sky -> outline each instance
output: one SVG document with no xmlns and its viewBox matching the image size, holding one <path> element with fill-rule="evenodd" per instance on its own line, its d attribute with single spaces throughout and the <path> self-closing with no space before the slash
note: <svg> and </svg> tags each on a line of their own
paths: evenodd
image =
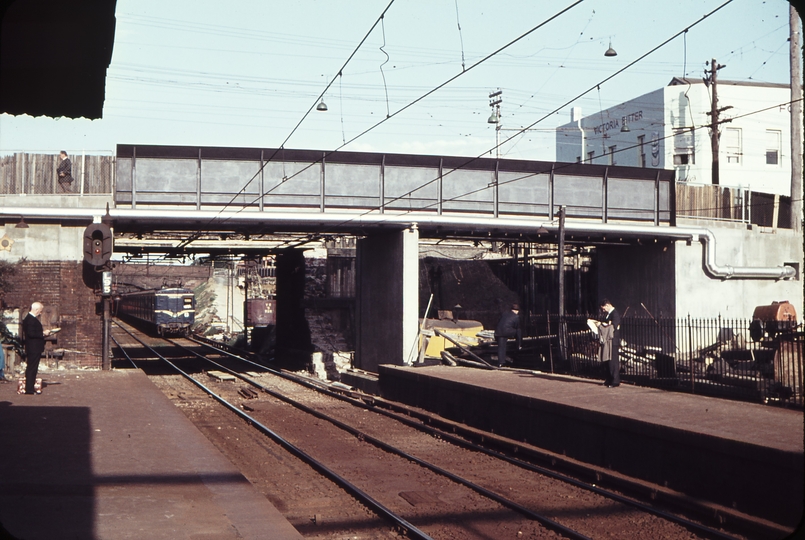
<svg viewBox="0 0 805 540">
<path fill-rule="evenodd" d="M 515 159 L 555 160 L 554 128 L 569 121 L 571 107 L 581 107 L 585 116 L 664 86 L 675 76 L 702 77 L 711 58 L 726 66 L 717 73 L 720 80 L 789 83 L 788 2 L 784 0 L 733 0 L 720 9 L 726 0 L 676 0 L 672 2 L 625 0 L 542 1 L 524 0 L 296 0 L 290 3 L 262 0 L 117 0 L 114 51 L 107 73 L 103 118 L 97 120 L 0 115 L 0 155 L 15 152 L 113 154 L 117 144 L 284 148 L 472 156 L 495 154 L 496 126 L 490 123 L 489 94 L 501 89 L 500 156 Z M 618 75 L 612 75 L 681 31 L 680 35 Z M 328 105 L 325 113 L 315 109 L 321 98 Z M 603 56 L 610 45 L 618 56 Z"/>
</svg>

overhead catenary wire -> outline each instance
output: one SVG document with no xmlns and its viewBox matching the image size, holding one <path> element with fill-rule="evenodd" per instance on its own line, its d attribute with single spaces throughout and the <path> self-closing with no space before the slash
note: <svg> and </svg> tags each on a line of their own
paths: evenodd
<svg viewBox="0 0 805 540">
<path fill-rule="evenodd" d="M 607 81 L 632 65 L 646 57 L 646 56 L 672 40 L 673 39 L 684 32 L 686 32 L 691 28 L 714 13 L 728 4 L 731 3 L 731 0 L 727 2 L 726 2 L 714 10 L 707 14 L 697 21 L 683 30 L 683 31 L 662 43 L 630 64 L 626 66 L 622 69 L 612 75 L 611 75 L 605 79 L 600 83 L 597 84 L 596 87 L 603 83 Z M 409 196 L 418 189 L 420 189 L 428 184 L 426 183 L 413 190 L 394 199 L 392 200 L 399 200 L 399 199 L 404 197 Z M 505 140 L 501 145 L 512 139 L 514 137 L 522 135 L 522 133 L 525 129 L 529 129 L 529 127 L 526 127 L 517 134 Z M 372 129 L 373 128 L 369 128 L 369 129 L 349 141 L 351 142 L 361 135 L 364 134 Z M 540 121 L 542 120 L 546 117 L 543 117 L 543 118 L 531 124 L 531 126 L 537 125 L 536 124 Z M 265 195 L 271 192 L 272 190 L 276 188 L 276 185 L 275 187 L 263 194 L 261 194 L 261 196 Z M 405 109 L 405 107 L 394 113 L 395 115 L 400 112 Z M 585 94 L 586 92 L 581 94 L 575 98 L 573 99 L 577 99 Z M 625 149 L 620 149 L 616 151 L 619 152 L 626 150 L 627 148 L 623 148 Z M 416 100 L 415 102 L 410 103 L 407 107 L 411 106 L 414 103 L 420 100 Z M 462 196 L 466 196 L 468 194 L 464 194 L 464 195 L 457 196 L 456 198 L 458 198 Z M 438 86 L 437 88 L 431 91 L 432 92 L 440 88 Z M 484 155 L 488 152 L 485 152 L 481 155 Z M 566 105 L 568 104 L 563 104 L 562 107 Z M 629 148 L 634 148 L 634 146 L 630 147 Z M 419 99 L 421 99 L 425 97 L 424 95 L 423 97 Z M 451 171 L 448 171 L 448 175 Z M 293 178 L 293 176 L 289 178 L 289 179 Z M 389 115 L 391 116 L 389 117 L 394 116 L 394 115 Z M 476 159 L 478 158 L 474 158 L 472 159 Z M 555 112 L 556 110 L 552 111 Z M 333 152 L 336 151 L 335 149 Z M 553 113 L 548 113 L 551 114 Z"/>
<path fill-rule="evenodd" d="M 332 85 L 336 78 L 340 77 L 344 69 L 354 57 L 369 37 L 379 22 L 382 22 L 385 15 L 390 8 L 394 4 L 395 0 L 391 0 L 372 26 L 352 52 L 338 71 L 335 77 L 333 77 L 322 92 L 313 102 L 308 109 L 283 141 L 281 145 L 275 150 L 265 163 L 261 165 L 260 169 L 232 198 L 220 211 L 219 215 L 234 202 L 260 173 L 264 169 L 266 164 L 272 160 L 280 150 L 284 150 L 286 144 L 323 97 L 326 92 Z M 198 231 L 181 243 L 178 247 L 186 246 L 199 236 L 202 231 Z M 215 218 L 208 223 L 214 222 Z"/>
<path fill-rule="evenodd" d="M 344 144 L 326 153 L 322 159 L 349 144 L 355 141 L 397 115 L 413 106 L 449 84 L 466 73 L 518 42 L 579 4 L 585 0 L 576 0 L 575 2 L 550 17 L 501 47 L 490 53 L 461 72 L 453 76 L 402 107 L 396 111 L 353 137 Z M 319 160 L 297 172 L 295 176 L 300 174 L 310 167 L 322 160 Z M 274 187 L 260 195 L 264 196 L 271 193 L 277 186 Z M 490 151 L 495 150 L 494 146 Z"/>
<path fill-rule="evenodd" d="M 571 4 L 491 53 L 482 58 L 460 73 L 450 78 L 368 128 L 334 150 L 325 155 L 322 159 L 328 155 L 349 144 L 444 87 L 463 75 L 539 29 L 584 1 L 585 0 L 577 0 Z M 332 80 L 325 89 L 316 99 L 302 118 L 283 142 L 261 166 L 257 171 L 219 212 L 219 216 L 237 199 L 273 158 L 280 149 L 284 149 L 284 146 L 325 93 L 332 83 Z M 372 30 L 376 27 L 378 22 L 382 23 L 383 17 L 394 1 L 392 1 L 381 15 L 341 69 L 345 67 L 368 37 Z M 176 246 L 180 249 L 191 243 L 200 236 L 202 231 L 198 231 Z M 312 164 L 302 169 L 289 178 L 294 178 L 319 161 L 318 160 Z M 259 196 L 262 197 L 270 193 L 280 185 L 278 184 Z M 215 222 L 216 217 L 208 223 Z"/>
<path fill-rule="evenodd" d="M 516 134 L 509 137 L 493 147 L 474 157 L 470 158 L 462 164 L 442 173 L 441 178 L 463 168 L 474 162 L 503 145 L 510 140 L 519 136 L 527 130 L 532 128 L 536 125 L 568 105 L 574 102 L 615 77 L 669 43 L 695 26 L 699 24 L 729 4 L 734 0 L 728 0 L 704 15 L 683 29 L 624 66 L 594 85 L 582 92 L 527 126 L 518 130 Z M 395 202 L 410 196 L 417 191 L 426 187 L 439 180 L 439 176 L 426 182 L 411 190 L 396 197 L 392 198 L 390 202 Z M 385 119 L 349 140 L 351 142 L 369 131 L 386 120 Z M 488 185 L 487 187 L 473 190 L 457 197 L 463 197 L 490 188 Z M 427 94 L 396 112 L 393 116 L 427 96 Z M 381 207 L 376 207 L 359 215 L 358 217 L 366 215 L 379 209 Z M 558 14 L 553 16 L 552 19 L 578 4 L 578 1 Z M 454 77 L 430 92 L 430 94 L 456 78 Z M 263 195 L 271 193 L 276 186 L 263 194 Z M 511 42 L 513 43 L 525 36 L 522 36 Z M 537 28 L 535 27 L 526 34 L 533 32 Z M 494 54 L 500 52 L 504 48 L 500 48 Z M 476 64 L 467 69 L 473 69 Z M 317 160 L 314 164 L 319 162 L 321 160 Z M 515 180 L 511 180 L 506 182 L 507 183 Z"/>
<path fill-rule="evenodd" d="M 670 42 L 691 28 L 702 22 L 733 1 L 734 0 L 727 0 L 718 7 L 704 15 L 681 31 L 675 34 L 650 50 L 591 87 L 554 109 L 526 127 L 519 129 L 517 134 L 510 136 L 499 144 L 468 160 L 459 166 L 452 169 L 444 173 L 442 177 L 464 167 L 481 158 L 488 153 L 492 152 L 513 138 L 518 136 L 527 130 L 532 128 L 536 125 L 568 105 L 579 99 L 598 87 L 616 76 Z M 435 178 L 391 200 L 396 201 L 408 196 L 438 180 L 438 178 Z M 368 131 L 368 130 L 353 138 L 350 142 Z M 264 194 L 270 193 L 274 188 L 273 188 Z M 578 2 L 565 10 L 576 5 Z M 411 105 L 416 102 L 413 102 L 406 107 Z"/>
<path fill-rule="evenodd" d="M 541 174 L 549 174 L 552 169 L 554 173 L 566 167 L 576 166 L 576 163 L 570 163 L 560 164 L 554 163 L 551 167 L 544 170 L 537 171 L 499 182 L 495 185 L 500 186 L 528 179 Z M 491 189 L 494 185 L 489 185 L 468 191 L 449 198 L 442 199 L 442 203 L 447 202 L 454 202 L 466 197 Z M 804 100 L 800 98 L 792 101 L 780 103 L 733 117 L 735 119 L 753 115 Z M 299 241 L 291 246 L 290 241 L 284 242 L 291 247 L 297 247 L 316 240 L 317 236 L 325 231 L 309 234 L 307 240 Z M 429 181 L 401 196 L 392 199 L 399 200 L 433 182 Z M 614 154 L 640 147 L 639 143 L 634 145 L 616 149 Z M 439 202 L 435 202 L 416 209 L 419 211 L 434 207 Z M 692 128 L 692 130 L 705 129 L 710 128 L 709 124 Z M 674 138 L 674 133 L 657 139 L 664 140 Z M 370 210 L 358 215 L 362 217 L 371 213 L 375 210 Z M 774 203 L 759 203 L 752 206 L 766 206 Z M 719 120 L 719 124 L 728 122 L 732 119 Z M 350 219 L 339 224 L 341 226 L 348 224 Z M 701 210 L 716 210 L 719 208 L 706 208 Z M 413 212 L 413 210 L 402 212 L 402 215 Z M 450 172 L 460 169 L 454 168 Z M 792 200 L 800 200 L 792 198 Z"/>
</svg>

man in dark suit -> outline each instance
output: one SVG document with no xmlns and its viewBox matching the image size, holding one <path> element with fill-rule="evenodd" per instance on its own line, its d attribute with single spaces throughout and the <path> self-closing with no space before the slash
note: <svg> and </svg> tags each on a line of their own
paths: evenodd
<svg viewBox="0 0 805 540">
<path fill-rule="evenodd" d="M 67 155 L 66 151 L 60 151 L 59 158 L 60 161 L 57 167 L 58 182 L 62 192 L 70 192 L 73 180 L 71 168 L 71 162 Z"/>
<path fill-rule="evenodd" d="M 605 298 L 601 302 L 602 317 L 599 319 L 602 326 L 612 325 L 613 331 L 611 345 L 611 358 L 609 362 L 604 385 L 608 387 L 616 387 L 620 385 L 619 364 L 619 356 L 620 334 L 621 317 L 618 311 L 614 308 L 609 300 Z"/>
<path fill-rule="evenodd" d="M 516 337 L 519 346 L 521 338 L 521 333 L 519 317 L 519 304 L 513 304 L 510 309 L 502 314 L 495 331 L 495 337 L 497 341 L 498 353 L 498 366 L 502 367 L 508 361 L 506 355 L 508 339 Z"/>
<path fill-rule="evenodd" d="M 28 314 L 23 320 L 22 327 L 24 338 L 24 342 L 26 357 L 26 375 L 25 394 L 35 394 L 35 385 L 41 356 L 44 351 L 44 337 L 51 332 L 44 333 L 41 323 L 38 318 L 44 307 L 42 303 L 34 301 Z"/>
</svg>

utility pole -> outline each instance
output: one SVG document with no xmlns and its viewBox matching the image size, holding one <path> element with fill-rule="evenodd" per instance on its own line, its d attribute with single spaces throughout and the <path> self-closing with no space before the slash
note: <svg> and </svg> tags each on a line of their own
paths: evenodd
<svg viewBox="0 0 805 540">
<path fill-rule="evenodd" d="M 719 185 L 719 140 L 720 136 L 719 123 L 719 113 L 731 108 L 732 106 L 718 108 L 717 87 L 717 71 L 727 66 L 716 63 L 716 59 L 712 59 L 710 65 L 710 70 L 705 70 L 705 73 L 709 73 L 709 77 L 704 80 L 705 84 L 712 87 L 711 111 L 707 113 L 711 118 L 711 140 L 712 162 L 712 185 Z"/>
<path fill-rule="evenodd" d="M 802 50 L 801 45 L 800 18 L 792 1 L 789 8 L 790 44 L 791 113 L 790 117 L 791 133 L 791 227 L 795 233 L 802 233 L 803 205 L 802 199 L 803 151 L 803 119 L 801 58 Z"/>
<path fill-rule="evenodd" d="M 490 103 L 489 104 L 492 109 L 492 112 L 487 122 L 490 123 L 495 124 L 496 140 L 496 157 L 498 160 L 500 156 L 499 149 L 499 143 L 501 125 L 500 110 L 500 103 L 503 101 L 501 96 L 502 92 L 500 89 L 489 94 Z"/>
<path fill-rule="evenodd" d="M 560 358 L 566 360 L 566 336 L 565 332 L 566 326 L 565 315 L 564 272 L 565 260 L 564 256 L 565 244 L 565 222 L 566 206 L 560 206 L 558 213 L 559 226 L 558 235 L 558 251 L 557 255 L 558 277 L 558 306 L 559 322 L 558 331 Z"/>
</svg>

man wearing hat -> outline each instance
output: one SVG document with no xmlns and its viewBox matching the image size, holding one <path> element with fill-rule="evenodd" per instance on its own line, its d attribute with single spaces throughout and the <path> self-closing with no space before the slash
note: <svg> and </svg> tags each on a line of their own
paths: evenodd
<svg viewBox="0 0 805 540">
<path fill-rule="evenodd" d="M 605 379 L 604 386 L 612 388 L 620 386 L 620 373 L 619 358 L 620 336 L 621 315 L 614 307 L 609 299 L 604 298 L 600 303 L 601 313 L 599 328 L 599 335 L 602 339 L 602 353 L 601 358 L 605 366 Z"/>
<path fill-rule="evenodd" d="M 515 303 L 511 305 L 511 309 L 503 313 L 499 321 L 495 331 L 495 337 L 497 341 L 498 353 L 498 366 L 501 367 L 507 362 L 512 363 L 506 356 L 508 338 L 517 338 L 518 346 L 521 340 L 521 332 L 519 316 L 519 305 Z"/>
</svg>

